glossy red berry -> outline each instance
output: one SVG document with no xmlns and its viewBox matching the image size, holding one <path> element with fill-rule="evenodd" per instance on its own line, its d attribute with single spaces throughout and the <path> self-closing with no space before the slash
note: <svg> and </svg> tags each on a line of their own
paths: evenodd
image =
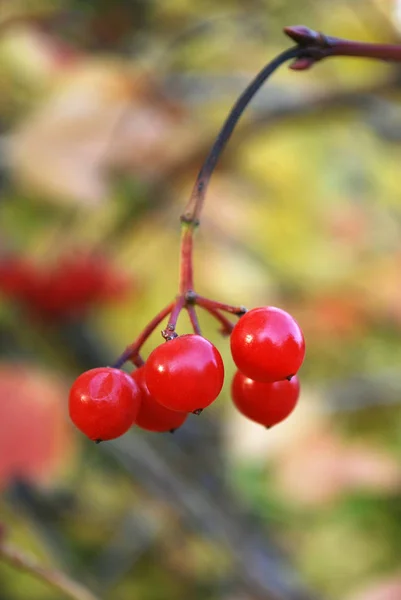
<svg viewBox="0 0 401 600">
<path fill-rule="evenodd" d="M 132 377 L 137 384 L 141 394 L 141 401 L 139 411 L 135 421 L 135 425 L 146 430 L 156 432 L 165 432 L 174 430 L 178 428 L 183 424 L 187 417 L 187 413 L 174 411 L 166 408 L 156 401 L 150 393 L 145 381 L 145 372 L 144 367 L 141 367 L 131 374 Z"/>
<path fill-rule="evenodd" d="M 247 376 L 257 381 L 279 381 L 296 374 L 302 364 L 305 353 L 305 343 L 303 334 L 298 324 L 290 314 L 278 308 L 268 306 L 253 309 L 242 316 L 233 329 L 230 341 L 232 355 L 237 368 Z"/>
<path fill-rule="evenodd" d="M 145 365 L 145 380 L 150 393 L 158 403 L 172 410 L 187 412 L 192 412 L 198 409 L 204 409 L 214 401 L 220 393 L 224 379 L 224 365 L 220 354 L 212 343 L 201 336 L 196 334 L 187 334 L 168 341 L 154 349 L 150 355 Z"/>
<path fill-rule="evenodd" d="M 252 420 L 267 427 L 270 427 L 286 419 L 294 409 L 297 403 L 300 391 L 299 381 L 297 376 L 292 377 L 290 381 L 286 380 L 274 382 L 257 382 L 247 377 L 238 370 L 233 379 L 231 392 L 234 404 L 243 415 Z"/>
<path fill-rule="evenodd" d="M 117 438 L 126 432 L 133 424 L 139 410 L 141 394 L 135 381 L 126 373 L 120 370 L 108 367 L 93 369 L 82 373 L 75 381 L 71 388 L 69 398 L 69 410 L 70 418 L 76 426 L 80 430 L 92 440 L 97 441 L 103 441 Z"/>
</svg>

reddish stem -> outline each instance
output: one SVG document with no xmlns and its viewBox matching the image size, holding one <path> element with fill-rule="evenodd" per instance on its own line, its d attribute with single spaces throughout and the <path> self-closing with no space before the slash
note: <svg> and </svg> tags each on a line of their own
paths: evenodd
<svg viewBox="0 0 401 600">
<path fill-rule="evenodd" d="M 173 306 L 168 323 L 165 330 L 163 330 L 162 335 L 166 340 L 170 340 L 177 336 L 175 332 L 177 321 L 180 314 L 185 305 L 185 298 L 182 294 L 176 298 L 178 299 L 173 303 Z"/>
<path fill-rule="evenodd" d="M 131 359 L 133 364 L 138 368 L 142 367 L 145 363 L 144 359 L 138 354 L 137 355 L 132 357 Z"/>
<path fill-rule="evenodd" d="M 183 224 L 182 229 L 180 256 L 180 272 L 179 293 L 183 296 L 194 289 L 193 280 L 193 265 L 192 261 L 194 228 L 191 225 Z"/>
<path fill-rule="evenodd" d="M 306 69 L 313 65 L 315 62 L 331 56 L 346 57 L 356 57 L 399 62 L 401 59 L 401 45 L 368 43 L 344 39 L 325 35 L 303 26 L 292 26 L 284 28 L 284 32 L 293 40 L 298 44 L 301 51 L 298 58 L 293 63 L 292 68 L 301 69 Z"/>
<path fill-rule="evenodd" d="M 198 319 L 197 313 L 195 307 L 191 304 L 187 304 L 186 309 L 188 313 L 194 333 L 201 335 L 201 331 Z"/>
<path fill-rule="evenodd" d="M 126 349 L 113 365 L 114 368 L 119 368 L 126 362 L 131 359 L 137 367 L 142 365 L 143 361 L 138 355 L 138 354 L 143 345 L 163 319 L 167 317 L 170 312 L 174 309 L 176 302 L 171 302 L 152 319 L 133 343 L 126 348 Z"/>
<path fill-rule="evenodd" d="M 205 310 L 221 323 L 222 327 L 220 331 L 224 335 L 230 335 L 234 327 L 234 323 L 231 322 L 226 316 L 219 312 L 219 310 L 211 305 L 209 306 L 201 306 Z"/>
<path fill-rule="evenodd" d="M 219 302 L 200 296 L 197 293 L 196 296 L 195 303 L 203 308 L 207 309 L 211 307 L 211 308 L 216 309 L 233 314 L 237 316 L 241 316 L 247 312 L 247 309 L 243 306 L 234 306 Z"/>
<path fill-rule="evenodd" d="M 344 40 L 337 38 L 330 37 L 326 38 L 332 46 L 331 50 L 328 56 L 350 56 L 390 61 L 401 61 L 401 46 L 397 46 L 388 44 L 379 44 L 356 42 Z"/>
</svg>

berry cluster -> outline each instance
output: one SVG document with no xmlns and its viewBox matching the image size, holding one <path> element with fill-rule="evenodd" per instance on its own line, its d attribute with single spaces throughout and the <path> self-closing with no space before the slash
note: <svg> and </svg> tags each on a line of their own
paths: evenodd
<svg viewBox="0 0 401 600">
<path fill-rule="evenodd" d="M 233 402 L 241 413 L 257 423 L 270 427 L 284 420 L 294 409 L 299 396 L 300 388 L 297 373 L 304 359 L 305 353 L 305 341 L 299 325 L 287 312 L 275 307 L 262 307 L 251 310 L 242 317 L 233 330 L 231 337 L 231 349 L 233 358 L 238 370 L 234 377 L 231 390 Z"/>
<path fill-rule="evenodd" d="M 166 342 L 156 347 L 143 365 L 137 349 L 131 349 L 131 358 L 139 367 L 130 375 L 117 368 L 107 367 L 94 369 L 81 374 L 71 388 L 69 403 L 70 416 L 75 425 L 91 439 L 98 442 L 115 438 L 123 434 L 134 425 L 146 430 L 159 432 L 173 431 L 183 424 L 189 413 L 199 414 L 218 397 L 224 383 L 224 365 L 220 353 L 213 344 L 198 333 L 179 336 L 169 328 L 163 332 Z M 232 381 L 232 399 L 239 411 L 252 420 L 269 427 L 285 419 L 295 407 L 299 394 L 299 382 L 296 374 L 304 359 L 305 347 L 303 335 L 296 321 L 285 311 L 272 307 L 261 307 L 244 313 L 235 326 L 231 324 L 231 351 L 238 370 Z M 231 308 L 238 314 L 244 310 Z M 232 322 L 227 320 L 226 327 Z"/>
<path fill-rule="evenodd" d="M 9 256 L 0 260 L 0 293 L 11 300 L 21 303 L 34 317 L 53 322 L 73 317 L 83 317 L 91 307 L 97 304 L 122 297 L 133 287 L 132 283 L 111 264 L 105 257 L 90 253 L 84 252 L 79 254 L 61 255 L 53 265 L 45 264 L 41 265 L 30 259 L 18 256 Z"/>
<path fill-rule="evenodd" d="M 294 409 L 299 393 L 299 384 L 296 374 L 304 359 L 305 347 L 303 335 L 296 321 L 285 311 L 272 307 L 256 308 L 248 312 L 243 308 L 220 303 L 200 296 L 194 291 L 193 276 L 193 245 L 194 233 L 200 223 L 207 187 L 220 155 L 224 149 L 240 117 L 255 94 L 272 73 L 286 61 L 291 60 L 293 68 L 309 68 L 311 60 L 319 60 L 322 47 L 326 48 L 319 36 L 309 30 L 290 28 L 286 32 L 294 38 L 299 47 L 287 50 L 267 64 L 242 93 L 232 108 L 199 172 L 187 205 L 181 217 L 182 228 L 179 288 L 177 298 L 157 314 L 111 368 L 100 368 L 82 374 L 72 386 L 69 404 L 72 421 L 91 439 L 97 441 L 111 439 L 123 434 L 135 423 L 140 427 L 156 431 L 168 431 L 181 426 L 189 412 L 198 414 L 215 400 L 222 389 L 224 378 L 224 366 L 221 356 L 213 344 L 202 336 L 196 311 L 197 307 L 206 310 L 220 323 L 222 333 L 231 336 L 231 352 L 238 370 L 232 384 L 232 398 L 238 409 L 249 418 L 267 427 L 282 421 Z M 162 333 L 165 343 L 156 347 L 145 362 L 140 355 L 142 345 L 167 316 L 169 321 Z M 178 336 L 175 330 L 179 314 L 186 309 L 193 329 L 193 334 Z M 119 370 L 128 359 L 138 368 L 131 376 Z M 236 325 L 229 319 L 230 314 L 240 318 Z"/>
<path fill-rule="evenodd" d="M 321 34 L 303 26 L 286 27 L 284 31 L 296 44 L 273 59 L 259 72 L 235 102 L 198 174 L 188 203 L 181 217 L 182 227 L 179 292 L 177 298 L 157 315 L 145 328 L 134 343 L 125 351 L 112 368 L 95 369 L 81 375 L 73 385 L 70 396 L 70 414 L 75 424 L 93 440 L 110 439 L 124 433 L 135 423 L 144 428 L 159 431 L 173 429 L 182 424 L 189 412 L 199 413 L 216 399 L 223 385 L 224 367 L 220 354 L 210 342 L 202 337 L 197 317 L 196 306 L 206 310 L 218 320 L 224 334 L 231 335 L 231 352 L 238 370 L 232 382 L 232 398 L 235 405 L 244 415 L 268 428 L 286 418 L 295 407 L 299 394 L 299 382 L 296 374 L 304 359 L 305 349 L 303 334 L 295 320 L 283 310 L 272 307 L 262 307 L 248 311 L 204 298 L 193 292 L 193 234 L 199 224 L 208 185 L 219 158 L 245 109 L 259 89 L 280 66 L 289 61 L 291 69 L 299 71 L 310 69 L 315 63 L 331 56 L 348 56 L 401 61 L 401 46 L 355 42 Z M 162 334 L 167 343 L 157 347 L 144 362 L 139 353 L 143 343 L 168 314 L 169 320 Z M 177 336 L 175 328 L 179 314 L 183 309 L 187 310 L 195 334 Z M 139 368 L 130 376 L 119 369 L 128 359 Z M 224 313 L 241 317 L 235 326 Z"/>
</svg>

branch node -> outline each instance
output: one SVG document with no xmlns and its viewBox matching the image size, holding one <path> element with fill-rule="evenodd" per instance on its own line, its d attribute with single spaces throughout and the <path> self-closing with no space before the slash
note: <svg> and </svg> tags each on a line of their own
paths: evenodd
<svg viewBox="0 0 401 600">
<path fill-rule="evenodd" d="M 194 305 L 196 304 L 197 296 L 196 292 L 192 290 L 188 290 L 185 294 L 185 301 L 187 305 Z"/>
<path fill-rule="evenodd" d="M 312 46 L 324 46 L 329 45 L 326 37 L 322 34 L 303 25 L 298 25 L 294 26 L 287 26 L 283 28 L 284 33 L 294 41 L 301 47 Z"/>
<path fill-rule="evenodd" d="M 200 223 L 199 219 L 194 218 L 191 214 L 187 213 L 184 213 L 180 218 L 181 223 L 193 226 L 194 228 L 199 227 Z"/>
<path fill-rule="evenodd" d="M 170 341 L 178 337 L 178 335 L 171 326 L 167 326 L 167 329 L 163 330 L 162 330 L 161 334 L 165 341 Z"/>
</svg>

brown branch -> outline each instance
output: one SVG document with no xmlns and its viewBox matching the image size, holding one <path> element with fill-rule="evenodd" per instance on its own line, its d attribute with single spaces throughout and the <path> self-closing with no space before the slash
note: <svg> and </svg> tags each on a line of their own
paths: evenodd
<svg viewBox="0 0 401 600">
<path fill-rule="evenodd" d="M 306 118 L 312 115 L 316 116 L 328 111 L 334 111 L 341 108 L 352 109 L 369 106 L 377 95 L 397 91 L 401 86 L 401 73 L 398 68 L 393 75 L 386 79 L 371 83 L 356 89 L 342 89 L 338 91 L 307 93 L 300 97 L 291 95 L 283 96 L 277 104 L 269 106 L 261 110 L 241 128 L 238 134 L 241 140 L 259 131 L 261 127 L 265 127 L 290 118 Z"/>
<path fill-rule="evenodd" d="M 1 541 L 0 546 L 0 561 L 1 561 L 19 570 L 29 574 L 56 590 L 68 598 L 75 600 L 98 600 L 98 598 L 82 585 L 76 582 L 60 571 L 53 569 L 42 567 L 30 557 L 24 554 L 18 549 L 11 545 Z"/>
<path fill-rule="evenodd" d="M 262 108 L 255 110 L 248 120 L 243 123 L 236 132 L 237 144 L 238 144 L 265 128 L 291 118 L 302 119 L 341 109 L 356 109 L 369 106 L 377 95 L 389 93 L 399 90 L 401 86 L 401 73 L 397 67 L 394 72 L 387 78 L 352 89 L 346 88 L 325 92 L 314 91 L 294 94 L 290 92 L 283 91 L 278 100 L 270 99 Z M 200 136 L 197 143 L 162 175 L 159 185 L 166 180 L 173 181 L 179 178 L 190 169 L 194 170 L 210 148 L 212 134 Z M 226 153 L 222 158 L 222 166 L 229 164 L 233 154 L 235 154 L 237 146 L 232 148 L 228 146 Z M 166 198 L 158 193 L 158 185 L 155 195 L 156 198 Z"/>
</svg>

